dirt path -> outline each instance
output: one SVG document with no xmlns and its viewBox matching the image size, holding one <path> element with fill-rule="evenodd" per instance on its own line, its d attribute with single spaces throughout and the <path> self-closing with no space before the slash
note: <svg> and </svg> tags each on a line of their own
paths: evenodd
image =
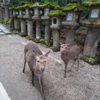
<svg viewBox="0 0 100 100">
<path fill-rule="evenodd" d="M 75 64 L 75 65 L 72 72 L 67 72 L 67 77 L 65 78 L 63 78 L 64 70 L 64 65 L 61 60 L 60 57 L 60 53 L 58 52 L 56 53 L 51 50 L 52 49 L 46 48 L 45 48 L 39 45 L 40 49 L 44 52 L 46 52 L 49 50 L 51 51 L 50 55 L 47 60 L 47 64 L 46 69 L 44 73 L 44 78 L 45 92 L 46 100 L 100 100 L 100 66 L 98 65 L 92 66 L 82 61 L 80 61 L 80 70 L 78 73 L 76 70 L 77 64 Z M 23 50 L 25 43 L 31 42 L 30 41 L 17 35 L 11 34 L 13 35 L 6 35 L 0 36 L 0 80 L 3 84 L 7 91 L 9 96 L 10 96 L 11 100 L 42 100 L 38 87 L 39 87 L 37 80 L 37 78 L 35 78 L 35 86 L 37 87 L 33 87 L 31 83 L 31 75 L 30 70 L 28 66 L 26 68 L 25 74 L 22 73 L 23 65 Z M 71 61 L 68 66 L 68 69 L 71 65 Z"/>
</svg>

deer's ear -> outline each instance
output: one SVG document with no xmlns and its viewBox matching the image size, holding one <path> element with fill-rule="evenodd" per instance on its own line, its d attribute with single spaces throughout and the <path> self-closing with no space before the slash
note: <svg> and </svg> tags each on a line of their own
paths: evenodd
<svg viewBox="0 0 100 100">
<path fill-rule="evenodd" d="M 60 47 L 63 43 L 61 42 L 59 42 Z"/>
<path fill-rule="evenodd" d="M 70 45 L 71 44 L 67 44 L 69 48 Z"/>
<path fill-rule="evenodd" d="M 49 50 L 45 55 L 47 58 L 50 52 Z"/>
<path fill-rule="evenodd" d="M 36 55 L 34 56 L 38 56 L 38 55 L 33 49 L 33 53 Z"/>
</svg>

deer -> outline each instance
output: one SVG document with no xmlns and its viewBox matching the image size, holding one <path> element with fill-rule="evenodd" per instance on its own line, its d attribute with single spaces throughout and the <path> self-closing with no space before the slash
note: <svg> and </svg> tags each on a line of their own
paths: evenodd
<svg viewBox="0 0 100 100">
<path fill-rule="evenodd" d="M 80 56 L 82 51 L 80 46 L 76 45 L 70 46 L 70 44 L 60 44 L 60 48 L 61 58 L 65 65 L 64 78 L 66 77 L 67 67 L 67 63 L 68 65 L 69 60 L 73 60 L 73 63 L 69 71 L 72 71 L 73 66 L 76 61 L 78 62 L 77 71 L 79 70 L 79 62 Z"/>
<path fill-rule="evenodd" d="M 32 42 L 29 43 L 24 46 L 24 61 L 23 74 L 25 72 L 25 68 L 26 62 L 27 62 L 32 74 L 32 84 L 34 87 L 34 76 L 37 76 L 39 81 L 39 84 L 40 86 L 43 99 L 45 100 L 44 92 L 43 81 L 43 73 L 45 69 L 46 62 L 46 58 L 47 58 L 50 52 L 49 50 L 47 53 L 43 54 L 39 48 L 36 43 Z"/>
</svg>

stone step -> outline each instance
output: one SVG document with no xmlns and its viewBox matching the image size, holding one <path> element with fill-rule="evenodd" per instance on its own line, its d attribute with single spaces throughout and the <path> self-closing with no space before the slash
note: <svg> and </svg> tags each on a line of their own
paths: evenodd
<svg viewBox="0 0 100 100">
<path fill-rule="evenodd" d="M 11 32 L 7 29 L 1 24 L 0 23 L 0 28 L 1 32 L 4 32 L 4 34 L 11 34 Z"/>
<path fill-rule="evenodd" d="M 0 30 L 0 35 L 5 35 L 5 33 L 1 31 Z"/>
</svg>

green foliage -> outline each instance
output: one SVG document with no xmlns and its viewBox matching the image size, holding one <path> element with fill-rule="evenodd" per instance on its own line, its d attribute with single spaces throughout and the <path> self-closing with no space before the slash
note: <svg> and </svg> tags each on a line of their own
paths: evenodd
<svg viewBox="0 0 100 100">
<path fill-rule="evenodd" d="M 48 16 L 52 17 L 53 16 L 66 16 L 66 13 L 65 13 L 60 10 L 55 10 L 50 13 L 48 13 Z"/>
</svg>

